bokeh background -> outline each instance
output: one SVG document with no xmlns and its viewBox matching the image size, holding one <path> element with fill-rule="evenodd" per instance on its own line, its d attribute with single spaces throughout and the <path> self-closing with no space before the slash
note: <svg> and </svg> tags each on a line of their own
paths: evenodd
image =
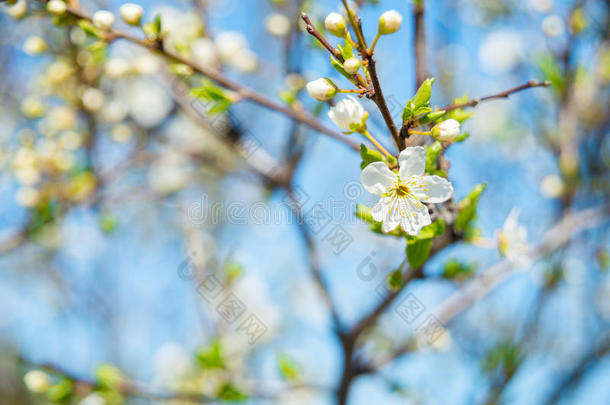
<svg viewBox="0 0 610 405">
<path fill-rule="evenodd" d="M 23 383 L 23 373 L 49 363 L 76 378 L 93 381 L 112 364 L 125 376 L 160 390 L 188 389 L 214 396 L 228 379 L 235 390 L 272 392 L 274 399 L 249 398 L 249 403 L 331 403 L 344 360 L 323 297 L 309 274 L 308 252 L 284 192 L 250 173 L 248 163 L 222 140 L 238 136 L 255 144 L 255 159 L 269 165 L 291 156 L 291 148 L 305 151 L 293 177 L 305 213 L 319 203 L 353 241 L 338 254 L 322 232 L 315 235 L 322 270 L 341 318 L 350 326 L 381 300 L 377 290 L 385 275 L 404 260 L 404 240 L 376 235 L 353 215 L 358 203 L 372 205 L 376 200 L 359 186 L 360 156 L 344 145 L 249 102 L 237 103 L 207 126 L 180 93 L 162 57 L 120 39 L 102 51 L 88 44 L 81 29 L 55 26 L 37 1 L 28 0 L 28 16 L 16 22 L 6 11 L 0 14 L 0 250 L 0 402 L 10 404 L 47 403 L 45 396 L 28 392 Z M 606 1 L 512 0 L 426 1 L 425 10 L 427 70 L 436 79 L 431 103 L 440 107 L 461 96 L 478 97 L 496 93 L 533 79 L 554 81 L 550 88 L 535 88 L 477 106 L 463 127 L 470 138 L 449 148 L 450 176 L 458 201 L 480 182 L 488 185 L 478 204 L 476 224 L 481 236 L 493 239 L 513 207 L 518 208 L 532 245 L 566 212 L 607 204 L 610 159 L 608 87 L 610 79 L 609 5 Z M 602 222 L 561 249 L 528 267 L 448 324 L 444 337 L 431 345 L 421 344 L 373 374 L 354 380 L 348 403 L 425 404 L 513 403 L 609 404 L 610 400 L 608 351 L 610 311 L 607 225 Z M 328 62 L 328 56 L 296 25 L 299 5 L 319 24 L 330 11 L 341 11 L 339 0 L 275 1 L 258 0 L 140 1 L 147 23 L 160 13 L 174 47 L 187 42 L 201 63 L 212 63 L 230 77 L 278 100 L 290 93 L 331 128 L 326 109 L 302 91 L 302 81 L 327 76 L 346 86 Z M 400 32 L 381 38 L 375 54 L 380 78 L 395 119 L 416 90 L 413 45 L 413 3 L 406 0 L 359 1 L 364 31 L 371 41 L 381 12 L 394 8 L 405 17 Z M 458 242 L 425 264 L 425 279 L 411 283 L 401 295 L 414 294 L 430 311 L 468 278 L 502 259 L 498 251 Z M 225 292 L 230 290 L 265 324 L 266 333 L 252 345 L 234 323 L 223 320 L 198 287 L 200 272 L 217 275 Z M 414 328 L 390 309 L 367 336 L 362 355 L 373 355 L 414 337 Z M 238 33 L 247 44 L 237 59 L 207 62 L 211 43 L 226 51 Z M 371 130 L 389 148 L 392 142 L 373 103 L 363 100 Z M 105 391 L 92 398 L 87 390 L 67 401 L 150 403 L 152 399 L 118 398 Z M 222 342 L 225 369 L 220 372 L 206 363 L 216 342 Z M 117 14 L 122 1 L 80 1 L 83 10 L 109 9 Z M 25 46 L 34 34 L 44 39 L 50 49 L 35 55 Z M 464 279 L 447 277 L 447 265 L 459 263 Z M 376 271 L 372 281 L 358 276 L 364 265 Z M 288 17 L 290 34 L 284 35 L 277 13 Z M 115 26 L 142 35 L 118 21 Z M 281 388 L 298 381 L 298 389 Z"/>
</svg>

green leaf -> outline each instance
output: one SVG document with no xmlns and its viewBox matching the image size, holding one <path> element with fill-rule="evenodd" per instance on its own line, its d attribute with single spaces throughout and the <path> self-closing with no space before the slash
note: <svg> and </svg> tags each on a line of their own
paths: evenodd
<svg viewBox="0 0 610 405">
<path fill-rule="evenodd" d="M 406 236 L 408 241 L 406 251 L 408 260 L 411 267 L 413 269 L 420 267 L 425 263 L 429 256 L 432 243 L 434 238 L 443 235 L 445 232 L 445 222 L 441 219 L 440 219 L 421 229 L 419 234 L 415 236 L 410 235 Z"/>
<path fill-rule="evenodd" d="M 363 144 L 361 144 L 360 154 L 362 159 L 362 162 L 360 166 L 362 170 L 371 163 L 378 161 L 384 161 L 383 155 L 378 150 L 369 149 Z"/>
<path fill-rule="evenodd" d="M 408 243 L 406 250 L 408 261 L 412 269 L 418 268 L 424 264 L 429 257 L 430 251 L 432 245 L 433 239 L 419 239 L 412 243 Z"/>
<path fill-rule="evenodd" d="M 477 185 L 466 197 L 459 202 L 458 207 L 458 212 L 454 226 L 457 232 L 467 232 L 472 226 L 472 222 L 476 217 L 476 209 L 478 201 L 482 193 L 486 189 L 486 184 L 482 183 Z"/>
<path fill-rule="evenodd" d="M 549 53 L 545 53 L 538 56 L 538 67 L 541 72 L 546 80 L 550 80 L 552 82 L 554 90 L 561 92 L 565 85 L 565 81 L 563 71 L 560 65 L 553 55 Z"/>
<path fill-rule="evenodd" d="M 422 107 L 428 107 L 430 102 L 432 87 L 433 81 L 434 83 L 434 78 L 428 78 L 421 84 L 415 95 L 412 100 L 413 104 L 414 104 L 416 109 Z"/>
<path fill-rule="evenodd" d="M 387 277 L 386 281 L 389 288 L 394 291 L 404 286 L 405 282 L 401 272 L 399 268 L 396 270 L 392 271 Z"/>
<path fill-rule="evenodd" d="M 81 20 L 77 23 L 80 27 L 86 34 L 95 38 L 100 38 L 101 34 L 100 30 L 96 28 L 93 24 L 86 20 Z"/>
<path fill-rule="evenodd" d="M 294 382 L 299 381 L 301 373 L 300 368 L 296 361 L 287 355 L 283 354 L 278 357 L 278 368 L 281 375 L 286 381 Z"/>
<path fill-rule="evenodd" d="M 116 228 L 117 227 L 119 222 L 117 218 L 113 215 L 108 213 L 103 213 L 99 218 L 99 225 L 102 230 L 105 234 L 109 234 L 113 232 Z"/>
<path fill-rule="evenodd" d="M 68 379 L 63 379 L 56 384 L 52 385 L 45 393 L 46 399 L 52 402 L 58 402 L 66 400 L 72 393 L 72 389 L 73 383 Z"/>
<path fill-rule="evenodd" d="M 341 74 L 349 80 L 351 81 L 352 79 L 352 75 L 351 75 L 345 71 L 341 63 L 339 62 L 331 55 L 330 57 L 331 63 L 332 66 Z"/>
<path fill-rule="evenodd" d="M 204 78 L 202 87 L 192 89 L 191 92 L 193 96 L 203 100 L 211 102 L 208 111 L 209 115 L 226 112 L 232 105 L 232 100 L 227 91 L 210 80 Z"/>
<path fill-rule="evenodd" d="M 362 204 L 357 204 L 356 209 L 356 214 L 355 212 L 356 217 L 357 217 L 365 222 L 372 224 L 376 224 L 376 222 L 373 218 L 371 212 L 371 208 Z"/>
<path fill-rule="evenodd" d="M 247 394 L 243 392 L 236 387 L 232 383 L 227 383 L 219 390 L 218 396 L 221 400 L 230 401 L 243 401 L 249 398 L 248 397 Z"/>
<path fill-rule="evenodd" d="M 427 152 L 425 171 L 428 173 L 433 173 L 437 171 L 437 161 L 438 157 L 442 151 L 442 144 L 438 141 L 436 141 L 426 148 Z"/>
<path fill-rule="evenodd" d="M 414 126 L 418 126 L 434 122 L 440 118 L 444 115 L 445 115 L 445 111 L 444 110 L 440 110 L 438 111 L 434 111 L 427 114 L 417 119 L 417 120 Z"/>
<path fill-rule="evenodd" d="M 460 262 L 456 260 L 451 260 L 445 264 L 443 275 L 444 278 L 453 279 L 463 280 L 469 278 L 473 275 L 476 269 L 474 265 L 468 265 Z"/>
<path fill-rule="evenodd" d="M 162 26 L 161 15 L 157 14 L 159 15 L 156 15 L 152 22 L 148 23 L 143 26 L 143 30 L 146 35 L 150 38 L 157 39 L 159 38 L 162 31 Z"/>
<path fill-rule="evenodd" d="M 218 340 L 214 340 L 206 347 L 198 349 L 195 355 L 196 359 L 202 367 L 207 369 L 224 368 L 225 366 L 225 362 L 223 356 L 221 342 Z"/>
<path fill-rule="evenodd" d="M 348 33 L 345 40 L 344 45 L 344 46 L 339 45 L 338 47 L 344 60 L 346 60 L 350 58 L 354 55 L 353 52 L 353 48 L 349 40 L 349 33 Z"/>
<path fill-rule="evenodd" d="M 123 375 L 120 369 L 113 365 L 109 364 L 102 364 L 96 368 L 94 374 L 96 382 L 101 386 L 110 389 L 117 389 L 119 385 L 123 379 Z"/>
</svg>

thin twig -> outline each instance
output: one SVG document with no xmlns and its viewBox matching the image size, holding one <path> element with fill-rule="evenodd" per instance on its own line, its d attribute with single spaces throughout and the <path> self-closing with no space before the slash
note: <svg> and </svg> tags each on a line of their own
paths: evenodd
<svg viewBox="0 0 610 405">
<path fill-rule="evenodd" d="M 329 44 L 327 40 L 319 33 L 312 23 L 310 19 L 306 13 L 302 11 L 301 17 L 306 24 L 306 28 L 307 32 L 316 38 L 339 62 L 343 63 L 344 59 L 340 52 L 335 48 Z"/>
<path fill-rule="evenodd" d="M 159 52 L 178 63 L 185 64 L 195 71 L 209 78 L 225 88 L 235 91 L 239 96 L 241 100 L 249 100 L 257 104 L 290 117 L 292 119 L 303 123 L 317 131 L 340 141 L 358 152 L 360 146 L 348 139 L 343 135 L 322 125 L 315 117 L 303 111 L 298 111 L 276 102 L 257 92 L 230 79 L 221 73 L 213 69 L 198 64 L 193 61 L 166 49 L 156 41 L 136 37 L 124 32 L 113 29 L 107 32 L 108 42 L 117 39 L 124 39 L 131 42 L 154 51 Z M 67 11 L 74 16 L 88 21 L 92 21 L 90 16 L 81 10 L 73 7 L 68 7 Z"/>
<path fill-rule="evenodd" d="M 508 98 L 512 94 L 531 88 L 540 87 L 547 87 L 552 84 L 549 80 L 541 82 L 533 80 L 531 80 L 524 84 L 493 95 L 473 99 L 467 102 L 459 104 L 453 104 L 440 108 L 446 112 L 448 112 L 457 109 L 469 107 L 475 107 L 480 103 L 486 101 L 494 99 Z"/>
</svg>

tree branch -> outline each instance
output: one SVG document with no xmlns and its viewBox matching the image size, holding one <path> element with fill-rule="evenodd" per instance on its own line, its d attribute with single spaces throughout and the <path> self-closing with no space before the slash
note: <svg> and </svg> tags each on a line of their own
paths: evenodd
<svg viewBox="0 0 610 405">
<path fill-rule="evenodd" d="M 454 104 L 443 107 L 440 109 L 448 112 L 457 109 L 469 107 L 475 107 L 480 103 L 486 101 L 494 99 L 508 98 L 512 94 L 531 88 L 540 87 L 547 87 L 553 84 L 549 81 L 545 81 L 541 82 L 533 80 L 531 80 L 524 84 L 507 90 L 493 95 L 473 99 L 467 102 L 459 104 Z"/>
<path fill-rule="evenodd" d="M 414 28 L 414 34 L 413 45 L 415 60 L 416 80 L 415 87 L 417 90 L 427 77 L 426 42 L 424 19 L 425 7 L 425 0 L 420 0 L 415 2 L 413 6 Z"/>
<path fill-rule="evenodd" d="M 216 70 L 200 65 L 184 57 L 163 48 L 158 42 L 136 37 L 124 32 L 112 29 L 108 33 L 108 43 L 115 39 L 124 39 L 131 42 L 154 51 L 159 52 L 178 63 L 188 66 L 194 71 L 203 75 L 218 83 L 220 85 L 237 93 L 241 100 L 249 100 L 268 109 L 278 112 L 287 116 L 308 126 L 317 131 L 340 141 L 357 151 L 359 150 L 359 145 L 348 139 L 343 135 L 322 125 L 318 120 L 307 112 L 295 110 L 272 100 L 252 89 L 235 82 Z M 73 7 L 68 7 L 67 11 L 74 16 L 91 22 L 92 20 L 90 16 L 81 10 Z"/>
</svg>

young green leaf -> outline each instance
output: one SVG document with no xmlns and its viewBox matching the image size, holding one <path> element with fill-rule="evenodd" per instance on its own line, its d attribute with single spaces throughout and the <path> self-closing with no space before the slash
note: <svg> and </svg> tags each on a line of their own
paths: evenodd
<svg viewBox="0 0 610 405">
<path fill-rule="evenodd" d="M 375 150 L 369 149 L 363 144 L 361 144 L 360 154 L 362 159 L 362 162 L 360 166 L 362 170 L 371 163 L 377 161 L 384 161 L 383 155 L 379 151 Z"/>
<path fill-rule="evenodd" d="M 478 200 L 485 189 L 486 185 L 482 183 L 477 185 L 466 197 L 459 202 L 458 209 L 459 209 L 454 226 L 457 231 L 462 232 L 468 231 L 471 226 L 472 221 L 476 218 L 476 209 Z"/>
</svg>

